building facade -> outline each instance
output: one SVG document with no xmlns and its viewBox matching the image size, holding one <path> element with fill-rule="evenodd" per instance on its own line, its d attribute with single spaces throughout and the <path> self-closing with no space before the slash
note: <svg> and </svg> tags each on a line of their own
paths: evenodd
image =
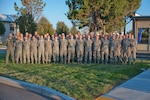
<svg viewBox="0 0 150 100">
<path fill-rule="evenodd" d="M 1 37 L 1 41 L 4 42 L 7 37 L 8 37 L 9 33 L 13 33 L 14 35 L 18 30 L 19 32 L 19 27 L 16 22 L 17 16 L 13 15 L 0 14 L 0 21 L 4 24 L 5 28 L 5 32 L 4 35 L 0 36 Z"/>
</svg>

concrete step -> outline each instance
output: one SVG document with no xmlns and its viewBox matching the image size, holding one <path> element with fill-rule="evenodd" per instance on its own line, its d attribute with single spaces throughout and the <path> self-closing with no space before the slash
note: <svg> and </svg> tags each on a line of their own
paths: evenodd
<svg viewBox="0 0 150 100">
<path fill-rule="evenodd" d="M 150 59 L 150 51 L 138 50 L 136 54 L 137 59 L 144 59 L 142 60 L 146 59 L 146 60 Z"/>
</svg>

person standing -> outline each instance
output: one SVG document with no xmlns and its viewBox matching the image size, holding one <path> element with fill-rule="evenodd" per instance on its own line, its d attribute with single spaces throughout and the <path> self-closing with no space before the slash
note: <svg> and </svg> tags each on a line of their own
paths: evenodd
<svg viewBox="0 0 150 100">
<path fill-rule="evenodd" d="M 9 55 L 11 55 L 12 63 L 14 63 L 14 46 L 13 35 L 10 33 L 8 38 L 6 40 L 6 47 L 7 45 L 6 54 L 6 64 L 10 63 L 9 62 Z"/>
<path fill-rule="evenodd" d="M 87 37 L 87 41 L 86 39 L 84 43 L 85 50 L 84 54 L 85 53 L 84 58 L 84 62 L 86 65 L 87 61 L 88 58 L 89 62 L 88 63 L 91 63 L 92 55 L 92 40 L 90 39 L 90 35 L 88 35 Z"/>
<path fill-rule="evenodd" d="M 84 50 L 84 41 L 82 39 L 82 35 L 80 35 L 79 38 L 76 43 L 77 43 L 76 49 L 77 51 L 77 61 L 78 63 L 82 63 Z"/>
<path fill-rule="evenodd" d="M 106 34 L 104 37 L 104 39 L 102 39 L 101 53 L 101 62 L 107 64 L 108 63 L 108 59 L 109 47 L 109 41 Z"/>
<path fill-rule="evenodd" d="M 18 35 L 17 40 L 15 43 L 16 50 L 15 53 L 16 60 L 16 64 L 18 64 L 19 60 L 22 65 L 22 38 L 23 37 L 19 36 Z"/>
<path fill-rule="evenodd" d="M 45 50 L 44 48 L 45 52 L 44 51 L 45 54 L 45 60 L 46 64 L 51 62 L 52 54 L 52 41 L 50 40 L 50 36 L 48 34 L 47 39 L 47 41 L 46 39 L 44 44 Z"/>
<path fill-rule="evenodd" d="M 68 43 L 66 39 L 65 40 L 65 36 L 66 35 L 62 34 L 62 39 L 60 41 L 60 59 L 61 63 L 65 63 L 66 65 L 67 55 L 67 47 Z"/>
<path fill-rule="evenodd" d="M 53 58 L 54 63 L 58 63 L 59 59 L 59 42 L 57 36 L 55 36 L 53 41 L 52 44 Z"/>
<path fill-rule="evenodd" d="M 37 41 L 35 37 L 36 36 L 32 36 L 32 40 L 30 42 L 30 50 L 31 54 L 30 52 L 31 60 L 31 64 L 35 64 L 33 63 L 37 64 Z"/>
<path fill-rule="evenodd" d="M 131 56 L 132 48 L 135 48 L 131 45 L 134 45 L 134 42 L 133 44 L 131 43 L 135 41 L 132 40 L 132 35 L 130 34 L 128 34 L 128 39 L 127 43 L 128 45 L 127 52 L 128 64 L 131 64 L 131 60 L 132 54 Z M 135 42 L 135 44 L 136 44 L 136 43 Z"/>
<path fill-rule="evenodd" d="M 117 57 L 118 63 L 122 63 L 122 48 L 121 44 L 122 38 L 122 34 L 121 34 L 117 36 L 118 47 L 117 52 Z"/>
<path fill-rule="evenodd" d="M 99 40 L 99 35 L 96 34 L 95 39 L 93 42 L 93 57 L 95 65 L 97 62 L 99 65 L 100 59 L 100 52 L 101 44 L 101 40 Z"/>
<path fill-rule="evenodd" d="M 44 40 L 42 35 L 41 35 L 38 41 L 38 45 L 37 43 L 38 49 L 38 64 L 42 63 L 41 62 L 41 58 L 42 56 L 42 61 L 43 65 L 45 61 L 44 48 Z"/>
<path fill-rule="evenodd" d="M 70 39 L 68 41 L 68 63 L 70 63 L 70 59 L 73 63 L 74 61 L 75 57 L 74 59 L 75 55 L 75 49 L 76 41 L 74 39 L 72 34 L 70 34 Z"/>
<path fill-rule="evenodd" d="M 122 42 L 123 56 L 123 63 L 125 64 L 129 63 L 127 64 L 130 64 L 131 52 L 131 42 L 129 38 L 129 36 L 130 35 L 126 34 L 124 40 L 123 38 Z"/>
<path fill-rule="evenodd" d="M 110 40 L 110 51 L 109 49 L 110 53 L 109 52 L 110 55 L 110 63 L 116 64 L 117 62 L 117 54 L 118 46 L 118 42 L 115 35 L 114 34 Z"/>
<path fill-rule="evenodd" d="M 27 63 L 25 62 L 30 63 L 30 43 L 29 39 L 25 36 L 24 38 L 23 45 L 23 63 Z"/>
<path fill-rule="evenodd" d="M 137 46 L 137 42 L 135 38 L 134 39 L 134 35 L 132 35 L 131 38 L 131 56 L 133 61 L 133 65 L 135 63 L 136 59 L 136 54 Z"/>
</svg>

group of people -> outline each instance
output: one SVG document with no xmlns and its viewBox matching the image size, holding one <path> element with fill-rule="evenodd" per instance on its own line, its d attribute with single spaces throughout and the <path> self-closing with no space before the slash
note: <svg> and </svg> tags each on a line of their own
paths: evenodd
<svg viewBox="0 0 150 100">
<path fill-rule="evenodd" d="M 47 64 L 52 62 L 57 63 L 68 63 L 72 62 L 83 63 L 90 63 L 101 64 L 99 63 L 105 64 L 109 63 L 111 64 L 115 64 L 120 63 L 127 64 L 135 63 L 136 57 L 136 47 L 137 45 L 133 35 L 131 34 L 126 34 L 124 35 L 120 34 L 116 35 L 116 34 L 101 35 L 96 33 L 94 34 L 80 34 L 80 32 L 76 33 L 78 34 L 72 35 L 70 32 L 67 36 L 63 33 L 58 35 L 57 34 L 49 35 L 48 33 L 43 36 L 44 35 L 39 35 L 38 32 L 35 32 L 34 35 L 30 34 L 27 31 L 24 36 L 20 33 L 16 33 L 15 35 L 11 34 L 10 33 L 8 39 L 6 39 L 6 44 L 7 48 L 6 53 L 6 63 L 10 62 L 9 61 L 9 56 L 11 53 L 12 62 L 17 64 L 20 63 L 43 64 Z"/>
</svg>

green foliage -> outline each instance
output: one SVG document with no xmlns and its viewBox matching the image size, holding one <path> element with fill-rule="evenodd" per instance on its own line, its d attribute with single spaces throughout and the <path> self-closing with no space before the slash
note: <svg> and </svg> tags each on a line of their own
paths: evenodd
<svg viewBox="0 0 150 100">
<path fill-rule="evenodd" d="M 141 73 L 141 68 L 145 68 L 146 69 L 150 68 L 150 64 L 149 61 L 145 62 L 147 61 L 142 62 L 140 61 L 138 62 L 134 65 L 111 65 L 97 64 L 99 65 L 93 64 L 52 64 L 54 63 L 48 64 L 14 64 L 14 66 L 11 62 L 10 64 L 5 64 L 4 60 L 5 58 L 5 54 L 0 54 L 0 75 L 3 76 L 21 80 L 44 86 L 47 86 L 51 88 L 55 89 L 68 95 L 79 100 L 93 100 L 97 97 L 105 93 L 121 83 L 126 81 L 136 75 L 140 73 Z"/>
<path fill-rule="evenodd" d="M 149 29 L 143 29 L 142 36 L 144 38 L 148 38 L 148 33 Z"/>
<path fill-rule="evenodd" d="M 128 17 L 131 18 L 133 17 L 137 9 L 139 8 L 141 4 L 141 0 L 126 0 L 126 5 L 125 14 L 127 15 L 125 15 L 128 19 Z"/>
<path fill-rule="evenodd" d="M 138 9 L 141 0 L 135 0 L 137 1 L 130 0 L 95 0 L 66 0 L 66 6 L 67 4 L 69 8 L 69 12 L 67 14 L 68 19 L 69 19 L 76 25 L 80 28 L 85 27 L 83 26 L 88 26 L 91 32 L 92 31 L 97 31 L 102 29 L 105 33 L 105 27 L 106 29 L 106 30 L 113 31 L 120 30 L 122 26 L 126 25 L 125 24 L 124 19 L 126 18 L 127 14 L 128 13 L 128 15 L 132 15 L 130 13 L 135 12 L 136 9 Z M 130 1 L 131 1 L 133 2 L 131 3 Z M 129 12 L 125 12 L 128 11 L 130 11 Z M 135 4 L 132 4 L 133 3 Z M 138 5 L 135 5 L 136 4 Z M 133 8 L 130 8 L 131 7 Z"/>
<path fill-rule="evenodd" d="M 32 15 L 35 21 L 37 21 L 40 17 L 45 6 L 46 6 L 46 2 L 45 4 L 42 0 L 21 0 L 22 4 L 22 6 L 20 9 L 17 5 L 15 1 L 14 6 L 14 7 L 18 14 L 19 15 L 24 15 L 28 14 Z"/>
<path fill-rule="evenodd" d="M 46 5 L 47 4 L 41 1 L 43 0 L 21 0 L 22 4 L 22 7 L 19 8 L 16 3 L 15 1 L 14 5 L 14 9 L 17 11 L 18 19 L 17 19 L 19 26 L 20 32 L 25 33 L 27 30 L 28 32 L 33 34 L 34 32 L 35 30 L 36 32 L 36 26 L 35 22 L 37 22 L 37 21 L 40 17 L 42 13 L 43 9 Z"/>
<path fill-rule="evenodd" d="M 54 30 L 52 24 L 44 17 L 42 17 L 38 23 L 37 26 L 37 30 L 40 35 L 44 35 L 45 33 L 49 33 L 50 35 L 54 33 Z"/>
<path fill-rule="evenodd" d="M 18 23 L 20 32 L 24 34 L 26 33 L 24 32 L 28 32 L 33 34 L 36 30 L 36 23 L 35 23 L 33 18 L 32 15 L 28 14 L 24 15 L 23 15 L 18 18 Z"/>
<path fill-rule="evenodd" d="M 70 30 L 70 33 L 75 34 L 78 32 L 78 31 L 75 25 L 73 25 Z"/>
<path fill-rule="evenodd" d="M 61 33 L 68 34 L 69 32 L 69 28 L 68 28 L 66 24 L 65 26 L 65 23 L 61 21 L 62 22 L 58 22 L 57 24 L 56 31 L 58 34 L 63 34 Z"/>
<path fill-rule="evenodd" d="M 3 35 L 5 32 L 5 28 L 4 24 L 0 21 L 0 35 Z"/>
</svg>

